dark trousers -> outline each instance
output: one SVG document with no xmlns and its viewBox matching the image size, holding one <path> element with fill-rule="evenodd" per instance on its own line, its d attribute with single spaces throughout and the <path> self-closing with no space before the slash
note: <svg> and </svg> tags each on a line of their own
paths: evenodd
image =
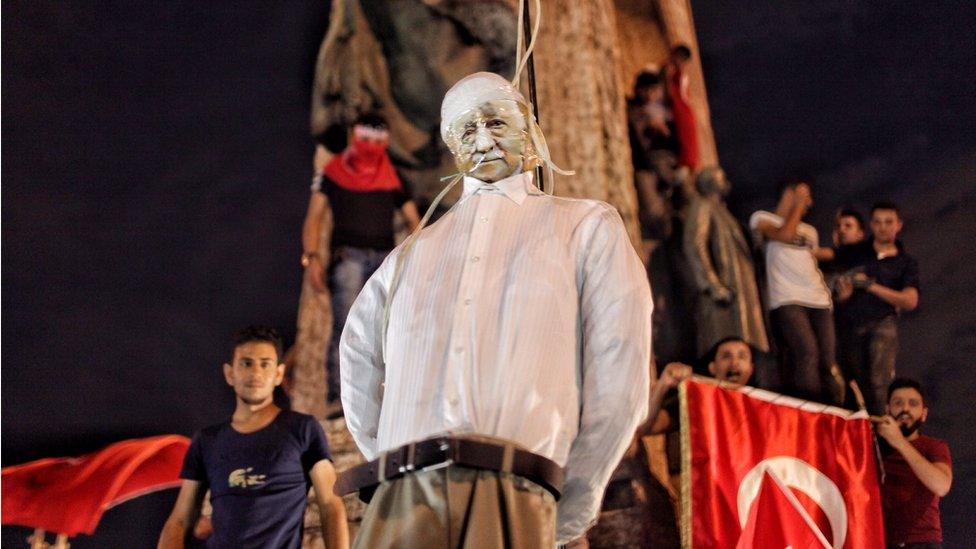
<svg viewBox="0 0 976 549">
<path fill-rule="evenodd" d="M 868 411 L 873 415 L 883 415 L 887 401 L 887 389 L 895 374 L 895 365 L 898 348 L 897 322 L 893 315 L 880 320 L 852 326 L 839 323 L 840 339 L 840 355 L 845 373 L 856 381 L 864 395 Z"/>
<path fill-rule="evenodd" d="M 777 332 L 781 345 L 786 349 L 786 358 L 783 362 L 780 378 L 783 392 L 792 396 L 822 402 L 841 404 L 844 390 L 843 381 L 834 376 L 840 372 L 836 367 L 836 339 L 834 321 L 831 310 L 806 307 L 798 305 L 784 305 L 771 311 L 772 320 L 777 324 Z"/>
<path fill-rule="evenodd" d="M 339 360 L 339 343 L 346 319 L 354 301 L 368 280 L 377 269 L 388 254 L 388 251 L 343 246 L 335 249 L 330 266 L 328 282 L 332 300 L 333 330 L 327 361 L 327 370 L 328 402 L 339 401 L 340 393 Z"/>
<path fill-rule="evenodd" d="M 887 547 L 891 549 L 896 549 L 894 548 L 903 549 L 942 549 L 942 542 L 920 542 L 918 543 L 892 544 L 888 544 Z"/>
</svg>

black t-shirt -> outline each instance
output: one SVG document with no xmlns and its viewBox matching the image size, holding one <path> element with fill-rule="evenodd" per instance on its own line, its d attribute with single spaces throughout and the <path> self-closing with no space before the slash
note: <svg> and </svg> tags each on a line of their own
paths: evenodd
<svg viewBox="0 0 976 549">
<path fill-rule="evenodd" d="M 334 220 L 334 226 L 331 244 L 333 249 L 343 246 L 381 250 L 391 250 L 394 246 L 393 220 L 395 212 L 409 200 L 409 195 L 403 190 L 387 190 L 362 192 L 349 190 L 340 186 L 324 175 L 320 191 L 328 197 Z M 405 184 L 402 176 L 398 173 L 401 183 Z"/>
<path fill-rule="evenodd" d="M 283 410 L 269 425 L 256 432 L 245 434 L 234 431 L 229 421 L 206 428 L 195 434 L 185 457 L 180 477 L 201 482 L 211 493 L 213 533 L 207 541 L 207 546 L 214 548 L 301 548 L 306 500 L 311 483 L 308 473 L 317 462 L 331 457 L 325 434 L 316 420 L 308 415 Z"/>
<path fill-rule="evenodd" d="M 897 243 L 898 254 L 880 259 L 873 246 L 873 240 L 868 239 L 860 243 L 841 246 L 836 251 L 835 262 L 842 270 L 862 269 L 866 275 L 880 285 L 899 291 L 909 287 L 919 288 L 919 268 L 916 260 L 905 252 L 901 242 Z M 880 320 L 898 313 L 896 308 L 878 297 L 863 290 L 855 290 L 851 298 L 837 306 L 837 316 L 839 320 L 857 326 Z"/>
</svg>

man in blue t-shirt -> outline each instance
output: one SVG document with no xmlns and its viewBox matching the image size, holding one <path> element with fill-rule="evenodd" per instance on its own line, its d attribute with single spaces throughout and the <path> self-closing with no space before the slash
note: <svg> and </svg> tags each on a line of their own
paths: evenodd
<svg viewBox="0 0 976 549">
<path fill-rule="evenodd" d="M 326 547 L 331 548 L 348 548 L 348 533 L 343 502 L 333 492 L 336 475 L 325 434 L 315 419 L 307 415 L 279 409 L 273 402 L 273 389 L 282 382 L 285 365 L 281 363 L 282 345 L 276 330 L 264 327 L 249 327 L 235 334 L 232 363 L 223 365 L 225 378 L 236 394 L 236 408 L 230 421 L 208 427 L 196 433 L 187 452 L 180 476 L 183 481 L 175 506 L 160 535 L 159 548 L 182 548 L 187 534 L 197 521 L 206 491 L 211 491 L 213 533 L 207 540 L 207 546 L 217 548 L 300 548 L 302 544 L 304 514 L 309 487 L 314 485 Z"/>
</svg>

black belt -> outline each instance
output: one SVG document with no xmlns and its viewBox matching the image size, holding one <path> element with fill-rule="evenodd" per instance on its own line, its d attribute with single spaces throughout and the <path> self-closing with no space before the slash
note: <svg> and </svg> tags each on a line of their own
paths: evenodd
<svg viewBox="0 0 976 549">
<path fill-rule="evenodd" d="M 394 479 L 413 471 L 454 465 L 471 468 L 511 473 L 536 483 L 551 492 L 558 502 L 564 475 L 561 467 L 553 461 L 534 453 L 510 446 L 477 440 L 444 436 L 412 443 L 385 453 L 378 459 L 350 468 L 339 475 L 334 491 L 339 496 L 358 491 L 362 500 L 368 502 L 376 488 L 382 481 Z M 506 447 L 510 453 L 510 463 L 506 464 Z"/>
</svg>

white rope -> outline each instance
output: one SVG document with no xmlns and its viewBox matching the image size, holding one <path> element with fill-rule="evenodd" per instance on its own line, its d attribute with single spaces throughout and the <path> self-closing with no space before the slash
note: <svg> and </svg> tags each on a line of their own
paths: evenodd
<svg viewBox="0 0 976 549">
<path fill-rule="evenodd" d="M 523 55 L 522 48 L 524 42 L 524 32 L 523 27 L 525 3 L 523 0 L 519 0 L 519 8 L 517 22 L 517 43 L 515 73 L 513 77 L 512 84 L 515 89 L 519 89 L 520 79 L 520 75 L 526 66 L 535 46 L 541 24 L 542 15 L 541 0 L 535 0 L 535 5 L 536 19 L 533 25 L 529 42 L 528 47 Z"/>
</svg>

